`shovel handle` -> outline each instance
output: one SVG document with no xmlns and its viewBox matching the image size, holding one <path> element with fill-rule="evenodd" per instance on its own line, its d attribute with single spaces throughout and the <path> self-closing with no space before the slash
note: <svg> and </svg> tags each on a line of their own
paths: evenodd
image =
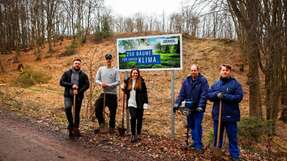
<svg viewBox="0 0 287 161">
<path fill-rule="evenodd" d="M 123 108 L 122 113 L 122 128 L 124 128 L 124 118 L 125 114 L 124 116 L 125 110 L 125 98 L 126 100 L 125 95 L 126 97 L 124 90 L 123 92 L 123 100 L 122 104 Z"/>
<path fill-rule="evenodd" d="M 76 94 L 74 94 L 73 97 L 73 113 L 74 119 L 74 123 L 75 125 L 76 111 Z"/>
<path fill-rule="evenodd" d="M 218 123 L 217 132 L 217 136 L 216 147 L 219 147 L 220 136 L 221 126 L 222 112 L 222 101 L 220 98 L 219 107 L 219 114 Z"/>
</svg>

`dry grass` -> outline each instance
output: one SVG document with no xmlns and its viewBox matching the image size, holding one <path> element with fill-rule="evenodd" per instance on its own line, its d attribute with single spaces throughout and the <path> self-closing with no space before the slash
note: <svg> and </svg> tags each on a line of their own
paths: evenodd
<svg viewBox="0 0 287 161">
<path fill-rule="evenodd" d="M 20 60 L 23 64 L 46 72 L 52 79 L 46 84 L 37 85 L 21 90 L 25 91 L 19 97 L 15 98 L 26 107 L 21 109 L 40 118 L 49 118 L 61 124 L 65 124 L 65 118 L 63 110 L 63 88 L 59 86 L 59 80 L 64 71 L 68 69 L 74 56 L 56 57 L 64 51 L 66 46 L 70 44 L 70 40 L 65 40 L 62 45 L 56 45 L 54 56 L 43 59 L 40 61 L 34 61 L 35 57 L 32 51 L 21 55 Z M 239 71 L 239 64 L 245 63 L 241 56 L 238 44 L 235 42 L 228 42 L 217 40 L 193 40 L 184 38 L 183 48 L 184 62 L 183 71 L 176 71 L 175 88 L 175 94 L 177 95 L 181 85 L 182 80 L 189 74 L 189 68 L 192 63 L 196 63 L 201 67 L 201 71 L 207 78 L 211 85 L 218 77 L 218 66 L 223 63 L 228 63 L 233 65 L 234 69 L 234 76 L 240 81 L 243 86 L 245 96 L 241 106 L 242 115 L 248 115 L 248 90 L 246 73 Z M 171 71 L 159 71 L 157 72 L 141 72 L 142 76 L 145 78 L 148 90 L 150 109 L 145 110 L 143 131 L 150 134 L 169 136 L 170 134 L 171 99 L 170 94 L 170 87 Z M 91 72 L 94 76 L 98 67 L 104 64 L 104 55 L 108 52 L 115 54 L 116 48 L 115 43 L 115 39 L 109 39 L 97 45 L 91 41 L 87 41 L 87 43 L 79 47 L 77 56 L 81 57 L 84 61 L 82 68 L 86 73 L 91 73 L 88 69 L 88 63 L 90 58 L 88 52 L 97 47 L 97 50 L 94 61 L 94 70 Z M 5 55 L 6 65 L 8 73 L 1 75 L 0 83 L 8 83 L 17 77 L 18 73 L 14 65 L 7 61 L 13 56 Z M 209 133 L 212 128 L 211 113 L 211 105 L 209 101 L 203 122 L 204 138 L 204 143 L 208 143 L 209 139 Z M 184 137 L 185 130 L 183 124 L 183 117 L 178 114 L 176 124 L 177 137 Z M 94 123 L 87 119 L 83 119 L 82 129 L 92 130 Z M 117 116 L 117 121 L 120 125 L 121 119 L 121 97 L 118 98 L 119 106 Z M 82 111 L 83 118 L 87 118 L 86 114 L 87 100 L 84 100 Z M 124 77 L 124 73 L 121 73 L 121 81 Z M 40 52 L 45 53 L 46 47 Z M 13 89 L 15 87 L 7 87 Z M 99 91 L 99 88 L 94 89 Z"/>
</svg>

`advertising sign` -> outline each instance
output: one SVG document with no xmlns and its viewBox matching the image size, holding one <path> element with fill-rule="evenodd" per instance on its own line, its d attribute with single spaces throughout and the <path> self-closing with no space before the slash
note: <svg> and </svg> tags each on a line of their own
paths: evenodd
<svg viewBox="0 0 287 161">
<path fill-rule="evenodd" d="M 127 71 L 134 67 L 136 67 L 142 70 L 182 70 L 182 38 L 181 34 L 171 34 L 167 35 L 147 36 L 141 37 L 123 38 L 117 39 L 117 51 L 118 65 L 119 71 Z"/>
</svg>

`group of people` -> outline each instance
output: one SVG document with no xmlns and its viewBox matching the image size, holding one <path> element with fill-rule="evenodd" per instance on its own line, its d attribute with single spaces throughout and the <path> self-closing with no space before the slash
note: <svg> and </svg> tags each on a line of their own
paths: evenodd
<svg viewBox="0 0 287 161">
<path fill-rule="evenodd" d="M 185 101 L 185 106 L 188 106 L 189 110 L 189 114 L 187 116 L 188 128 L 192 129 L 191 130 L 191 134 L 193 142 L 191 146 L 196 152 L 201 153 L 203 152 L 202 135 L 202 125 L 201 125 L 206 106 L 207 100 L 213 102 L 212 114 L 213 122 L 214 130 L 213 128 L 214 136 L 214 147 L 221 148 L 223 143 L 223 134 L 225 129 L 229 140 L 229 150 L 232 161 L 238 161 L 240 156 L 240 151 L 238 147 L 237 136 L 237 123 L 240 119 L 240 113 L 239 104 L 243 98 L 243 93 L 242 88 L 240 84 L 236 79 L 231 76 L 231 66 L 227 64 L 220 65 L 220 75 L 219 80 L 217 80 L 209 87 L 207 79 L 199 72 L 199 67 L 194 64 L 191 67 L 191 74 L 184 80 L 175 104 L 174 107 L 174 112 L 180 107 L 182 102 Z"/>
<path fill-rule="evenodd" d="M 227 64 L 220 65 L 220 77 L 210 88 L 207 80 L 199 71 L 199 67 L 194 64 L 191 67 L 191 74 L 183 82 L 179 94 L 173 107 L 175 112 L 185 101 L 185 106 L 189 105 L 189 112 L 187 116 L 188 126 L 191 130 L 191 134 L 193 142 L 190 147 L 199 153 L 203 153 L 202 134 L 202 122 L 206 106 L 207 100 L 213 102 L 212 115 L 213 119 L 214 131 L 214 139 L 214 146 L 220 148 L 223 143 L 223 134 L 225 129 L 229 140 L 229 152 L 233 161 L 239 160 L 240 152 L 237 141 L 237 123 L 240 119 L 240 115 L 239 104 L 243 97 L 243 92 L 240 84 L 236 79 L 231 76 L 231 66 Z M 84 93 L 89 87 L 89 81 L 88 77 L 81 69 L 81 59 L 74 59 L 72 68 L 65 72 L 61 78 L 60 85 L 65 87 L 64 96 L 64 105 L 66 115 L 68 122 L 69 137 L 80 136 L 79 126 L 81 105 Z M 96 133 L 101 131 L 106 125 L 103 110 L 107 105 L 110 111 L 109 128 L 109 133 L 115 133 L 115 120 L 117 108 L 117 88 L 120 84 L 120 79 L 118 70 L 112 66 L 112 54 L 109 53 L 105 55 L 106 65 L 99 68 L 96 75 L 96 82 L 103 90 L 95 104 L 95 114 L 99 124 L 99 128 L 95 130 Z M 144 109 L 148 107 L 148 101 L 147 88 L 144 80 L 138 68 L 132 68 L 129 76 L 121 87 L 121 89 L 127 97 L 126 102 L 130 114 L 131 134 L 131 142 L 136 142 L 140 140 Z M 72 106 L 75 106 L 75 116 L 72 115 Z"/>
<path fill-rule="evenodd" d="M 81 59 L 74 59 L 72 68 L 65 72 L 62 76 L 60 80 L 60 85 L 65 87 L 64 98 L 64 107 L 68 123 L 67 129 L 70 137 L 77 137 L 81 136 L 79 128 L 81 104 L 84 96 L 84 92 L 89 88 L 89 81 L 88 77 L 81 69 Z M 106 124 L 104 114 L 104 108 L 108 106 L 109 112 L 109 133 L 114 133 L 116 124 L 115 125 L 116 113 L 118 104 L 117 99 L 117 87 L 120 83 L 120 79 L 118 70 L 112 66 L 112 54 L 109 53 L 105 55 L 106 65 L 99 68 L 96 74 L 96 83 L 103 89 L 102 92 L 98 98 L 95 103 L 95 114 L 99 124 L 99 128 L 95 129 L 95 133 L 97 133 L 105 131 L 107 125 Z M 121 89 L 127 97 L 126 102 L 130 114 L 131 134 L 132 132 L 131 142 L 136 142 L 141 140 L 141 136 L 142 124 L 144 109 L 148 107 L 148 101 L 147 90 L 145 82 L 143 78 L 141 77 L 139 69 L 133 68 L 130 73 L 130 76 L 125 80 L 123 85 Z M 75 113 L 73 117 L 72 110 L 74 106 Z"/>
</svg>

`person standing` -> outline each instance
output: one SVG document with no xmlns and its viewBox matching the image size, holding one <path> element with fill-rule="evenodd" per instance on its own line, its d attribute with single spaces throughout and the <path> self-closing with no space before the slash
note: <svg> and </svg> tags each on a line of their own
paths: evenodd
<svg viewBox="0 0 287 161">
<path fill-rule="evenodd" d="M 148 98 L 146 85 L 144 79 L 141 77 L 139 69 L 135 68 L 134 68 L 130 71 L 130 75 L 125 82 L 124 87 L 124 91 L 127 96 L 127 103 L 129 112 L 131 117 L 130 120 L 132 136 L 131 138 L 131 142 L 134 143 L 140 140 L 141 138 L 141 134 L 143 117 L 144 109 L 148 108 Z"/>
<path fill-rule="evenodd" d="M 120 83 L 119 73 L 117 69 L 112 66 L 112 54 L 108 53 L 105 56 L 106 61 L 106 65 L 99 68 L 96 74 L 96 83 L 102 87 L 103 91 L 99 97 L 96 101 L 95 106 L 95 114 L 99 124 L 99 128 L 94 131 L 96 133 L 104 131 L 105 125 L 105 119 L 103 115 L 103 111 L 105 106 L 108 106 L 110 113 L 109 127 L 109 131 L 110 133 L 114 133 L 115 129 L 115 123 L 117 107 L 117 87 Z"/>
<path fill-rule="evenodd" d="M 60 80 L 60 85 L 64 87 L 65 87 L 64 92 L 64 107 L 66 116 L 68 121 L 68 125 L 67 128 L 69 132 L 69 136 L 72 137 L 74 136 L 79 137 L 80 135 L 79 125 L 80 123 L 80 114 L 82 101 L 84 97 L 84 93 L 89 87 L 89 81 L 88 77 L 81 69 L 81 59 L 77 58 L 73 60 L 73 64 L 72 68 L 67 71 L 65 71 Z M 73 107 L 75 102 L 75 113 L 75 118 L 73 118 L 72 109 L 72 105 Z"/>
<path fill-rule="evenodd" d="M 193 142 L 191 146 L 196 152 L 201 153 L 203 152 L 202 135 L 202 125 L 201 125 L 203 118 L 205 110 L 207 100 L 207 96 L 208 88 L 209 88 L 207 79 L 199 72 L 199 68 L 196 64 L 192 64 L 190 70 L 191 68 L 191 74 L 184 80 L 179 94 L 176 100 L 175 107 L 174 105 L 174 110 L 177 110 L 183 101 L 187 101 L 192 102 L 189 115 L 187 116 L 188 128 L 190 128 Z"/>
<path fill-rule="evenodd" d="M 239 104 L 243 98 L 243 93 L 242 88 L 239 82 L 235 78 L 231 77 L 231 66 L 227 64 L 220 65 L 220 79 L 216 81 L 211 87 L 208 92 L 208 98 L 213 104 L 212 114 L 214 126 L 214 146 L 220 148 L 222 147 L 223 133 L 225 129 L 229 140 L 229 151 L 232 161 L 238 161 L 240 157 L 240 151 L 238 147 L 237 136 L 237 122 L 240 121 L 240 113 Z M 219 121 L 221 124 L 220 128 L 219 141 L 219 146 L 216 141 Z M 221 115 L 219 112 L 221 106 Z M 221 118 L 221 120 L 218 119 Z"/>
</svg>

